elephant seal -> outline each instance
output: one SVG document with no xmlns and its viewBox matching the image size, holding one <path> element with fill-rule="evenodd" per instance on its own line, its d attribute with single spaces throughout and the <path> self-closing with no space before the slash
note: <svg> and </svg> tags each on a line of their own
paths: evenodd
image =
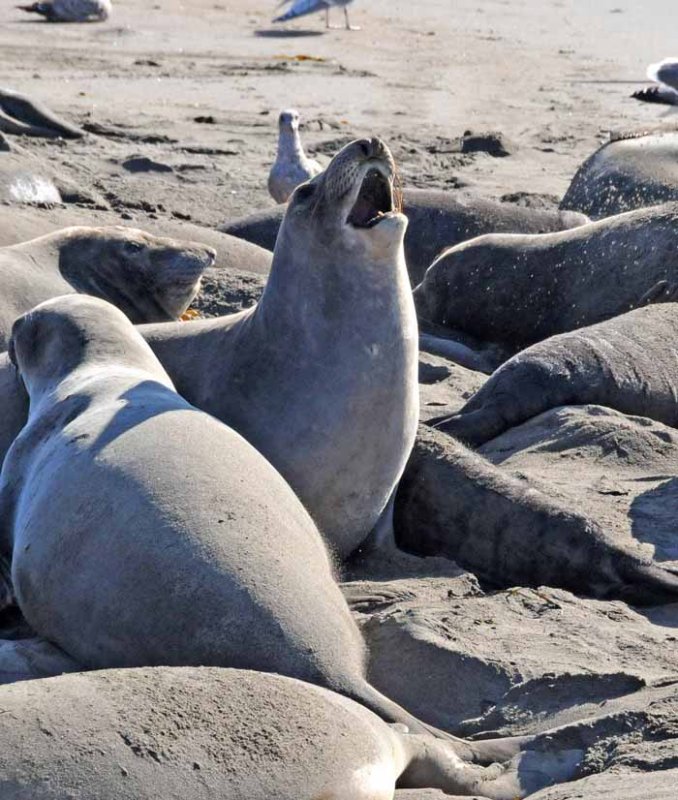
<svg viewBox="0 0 678 800">
<path fill-rule="evenodd" d="M 112 12 L 112 0 L 44 0 L 27 5 L 18 5 L 18 9 L 43 16 L 47 22 L 94 22 L 107 20 Z"/>
<path fill-rule="evenodd" d="M 678 131 L 641 131 L 622 134 L 602 146 L 584 162 L 575 175 L 561 203 L 561 208 L 580 211 L 596 219 L 666 202 L 678 200 Z"/>
<path fill-rule="evenodd" d="M 678 282 L 678 202 L 625 213 L 567 231 L 541 235 L 489 234 L 457 246 L 445 252 L 433 263 L 414 293 L 419 318 L 470 334 L 482 341 L 500 344 L 514 351 L 554 335 L 597 323 L 626 312 L 662 296 L 654 290 L 663 280 L 671 284 Z"/>
<path fill-rule="evenodd" d="M 403 236 L 408 221 L 394 207 L 394 164 L 389 150 L 380 139 L 354 141 L 341 150 L 323 173 L 294 191 L 276 245 L 270 276 L 259 304 L 252 309 L 232 316 L 183 324 L 144 326 L 140 329 L 184 398 L 237 430 L 277 468 L 301 499 L 332 549 L 343 558 L 359 548 L 381 516 L 405 465 L 415 435 L 418 412 L 417 361 L 417 325 L 403 253 Z"/>
<path fill-rule="evenodd" d="M 299 134 L 299 112 L 293 109 L 281 111 L 279 118 L 279 135 L 276 159 L 269 173 L 268 184 L 269 193 L 277 203 L 286 203 L 296 187 L 322 172 L 322 168 L 318 162 L 307 157 L 304 151 Z"/>
<path fill-rule="evenodd" d="M 60 137 L 70 139 L 82 138 L 86 134 L 82 129 L 60 118 L 40 102 L 32 99 L 23 94 L 8 89 L 0 88 L 0 131 L 6 133 L 48 138 Z"/>
<path fill-rule="evenodd" d="M 87 293 L 107 300 L 122 309 L 134 323 L 163 321 L 177 319 L 187 308 L 198 291 L 202 274 L 214 261 L 214 250 L 203 245 L 152 236 L 142 231 L 121 227 L 100 228 L 72 227 L 46 235 L 28 242 L 0 249 L 0 347 L 5 350 L 13 321 L 20 315 L 46 299 L 74 292 Z"/>
<path fill-rule="evenodd" d="M 42 800 L 155 800 L 159 797 L 207 800 L 217 797 L 233 800 L 392 800 L 396 784 L 411 787 L 436 787 L 455 795 L 480 795 L 497 800 L 514 800 L 570 775 L 554 772 L 548 754 L 530 753 L 510 769 L 468 767 L 444 743 L 403 732 L 396 726 L 388 726 L 368 710 L 340 695 L 287 677 L 237 669 L 159 668 L 109 670 L 45 679 L 0 689 L 0 734 L 4 745 L 0 752 L 0 795 L 6 800 L 31 797 Z"/>
<path fill-rule="evenodd" d="M 479 199 L 462 199 L 447 191 L 420 189 L 404 189 L 402 196 L 402 209 L 409 221 L 405 239 L 405 257 L 412 285 L 417 285 L 432 262 L 444 249 L 485 233 L 496 232 L 539 233 L 565 230 L 590 221 L 583 214 L 567 211 L 545 211 Z M 271 209 L 223 224 L 219 229 L 226 233 L 243 238 L 269 250 L 273 249 L 285 209 Z"/>
<path fill-rule="evenodd" d="M 370 686 L 365 676 L 364 643 L 334 577 L 327 550 L 312 520 L 283 478 L 243 437 L 180 397 L 148 345 L 119 310 L 97 298 L 73 295 L 47 301 L 14 322 L 9 354 L 16 365 L 30 397 L 29 419 L 6 457 L 0 481 L 0 610 L 14 599 L 30 628 L 87 668 L 150 666 L 227 666 L 278 673 L 330 688 L 365 705 L 389 722 L 404 723 L 413 733 L 429 733 L 431 729 Z M 449 737 L 450 746 L 472 761 L 514 756 L 521 742 L 497 740 L 476 744 Z M 41 522 L 49 516 L 48 533 Z"/>
<path fill-rule="evenodd" d="M 589 327 L 552 337 L 520 352 L 504 363 L 455 415 L 428 419 L 430 424 L 469 444 L 477 446 L 545 411 L 559 406 L 592 404 L 605 406 L 625 413 L 647 417 L 678 428 L 678 303 L 653 304 Z"/>
<path fill-rule="evenodd" d="M 641 605 L 675 601 L 678 597 L 678 574 L 659 565 L 649 558 L 646 551 L 632 541 L 623 547 L 610 536 L 599 521 L 573 508 L 571 497 L 565 502 L 552 498 L 553 492 L 499 468 L 446 434 L 421 425 L 414 448 L 395 497 L 394 524 L 396 539 L 403 549 L 423 555 L 445 556 L 496 586 L 556 586 L 597 597 L 618 598 Z"/>
</svg>

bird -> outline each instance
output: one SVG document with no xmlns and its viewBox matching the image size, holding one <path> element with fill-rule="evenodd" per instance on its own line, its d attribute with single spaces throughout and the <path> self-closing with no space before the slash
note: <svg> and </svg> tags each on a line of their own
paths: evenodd
<svg viewBox="0 0 678 800">
<path fill-rule="evenodd" d="M 656 85 L 633 93 L 632 98 L 645 102 L 658 103 L 667 105 L 678 106 L 678 58 L 672 57 L 650 65 L 647 71 L 647 75 L 650 80 L 654 81 Z"/>
<path fill-rule="evenodd" d="M 46 0 L 42 2 L 35 2 L 29 5 L 19 5 L 15 8 L 31 13 L 36 13 L 46 18 L 50 22 L 82 22 L 105 21 L 110 15 L 112 11 L 112 0 Z"/>
<path fill-rule="evenodd" d="M 268 183 L 269 192 L 277 203 L 285 203 L 296 187 L 323 171 L 321 165 L 316 161 L 307 157 L 304 151 L 299 134 L 299 112 L 293 109 L 282 110 L 279 116 L 279 134 L 277 156 L 269 174 Z"/>
<path fill-rule="evenodd" d="M 273 19 L 273 22 L 282 22 L 316 12 L 324 9 L 326 17 L 326 28 L 337 28 L 337 26 L 330 25 L 330 8 L 334 6 L 339 7 L 343 7 L 345 20 L 345 26 L 347 30 L 360 30 L 359 26 L 352 26 L 349 19 L 348 6 L 353 0 L 282 0 L 278 5 L 278 9 L 286 4 L 288 7 L 287 11 L 281 15 Z"/>
</svg>

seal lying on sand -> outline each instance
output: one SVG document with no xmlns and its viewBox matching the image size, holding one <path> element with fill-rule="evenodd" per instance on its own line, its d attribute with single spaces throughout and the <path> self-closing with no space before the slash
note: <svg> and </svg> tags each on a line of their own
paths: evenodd
<svg viewBox="0 0 678 800">
<path fill-rule="evenodd" d="M 82 129 L 62 119 L 41 103 L 22 94 L 8 89 L 0 89 L 0 131 L 7 133 L 49 138 L 60 137 L 72 139 L 84 137 L 85 133 Z"/>
<path fill-rule="evenodd" d="M 561 204 L 561 209 L 572 209 L 583 212 L 595 219 L 678 199 L 678 131 L 639 132 L 624 134 L 603 145 L 579 168 L 568 189 Z"/>
<path fill-rule="evenodd" d="M 483 236 L 448 250 L 433 263 L 414 293 L 416 307 L 420 318 L 517 350 L 551 336 L 600 322 L 662 297 L 654 288 L 663 281 L 678 283 L 678 203 L 667 204 L 618 215 L 568 231 L 534 236 L 501 234 Z"/>
<path fill-rule="evenodd" d="M 214 668 L 147 668 L 64 676 L 1 689 L 0 735 L 4 745 L 0 752 L 0 793 L 4 798 L 29 797 L 51 800 L 95 798 L 99 800 L 157 800 L 158 796 L 206 800 L 218 797 L 233 800 L 318 800 L 392 800 L 395 786 L 434 787 L 456 794 L 481 794 L 485 797 L 515 799 L 551 782 L 536 770 L 556 761 L 547 755 L 535 754 L 532 767 L 521 764 L 513 770 L 471 768 L 461 762 L 444 743 L 403 732 L 385 724 L 365 708 L 332 692 L 289 678 L 257 672 Z"/>
<path fill-rule="evenodd" d="M 322 168 L 318 162 L 307 157 L 304 151 L 299 134 L 299 113 L 293 109 L 281 111 L 279 118 L 279 135 L 276 159 L 269 173 L 268 184 L 269 193 L 277 203 L 285 203 L 296 187 L 322 172 Z"/>
<path fill-rule="evenodd" d="M 673 302 L 639 309 L 596 325 L 550 338 L 518 353 L 500 367 L 458 413 L 448 418 L 428 419 L 430 424 L 472 445 L 480 445 L 505 431 L 551 408 L 567 405 L 597 404 L 627 413 L 651 418 L 678 428 L 678 304 Z"/>
<path fill-rule="evenodd" d="M 72 227 L 24 243 L 0 249 L 0 348 L 5 349 L 12 324 L 17 317 L 46 299 L 73 292 L 87 293 L 105 299 L 119 307 L 136 323 L 173 320 L 178 318 L 187 309 L 198 290 L 202 274 L 214 262 L 214 250 L 203 245 L 156 237 L 141 231 L 124 227 L 96 228 Z"/>
<path fill-rule="evenodd" d="M 45 0 L 41 2 L 35 2 L 29 5 L 21 5 L 16 7 L 21 10 L 41 15 L 49 22 L 85 22 L 106 21 L 112 12 L 112 0 Z"/>
<path fill-rule="evenodd" d="M 31 399 L 28 423 L 6 457 L 0 482 L 0 553 L 11 562 L 11 579 L 0 584 L 0 609 L 14 598 L 30 627 L 87 668 L 166 665 L 230 666 L 279 673 L 330 688 L 362 703 L 388 721 L 405 723 L 412 732 L 427 732 L 427 727 L 373 688 L 365 678 L 363 641 L 334 578 L 328 553 L 313 522 L 282 477 L 238 434 L 180 398 L 147 344 L 119 310 L 99 299 L 77 295 L 49 300 L 15 322 L 9 350 Z M 509 740 L 476 744 L 450 739 L 464 757 L 481 760 L 515 755 L 519 744 Z M 48 533 L 42 521 L 50 517 Z"/>
<path fill-rule="evenodd" d="M 363 542 L 379 518 L 401 474 L 414 439 L 418 413 L 417 360 L 417 326 L 402 246 L 407 219 L 394 208 L 392 155 L 382 141 L 376 139 L 354 141 L 337 154 L 324 173 L 295 190 L 276 244 L 271 272 L 261 300 L 255 308 L 233 316 L 190 323 L 144 326 L 141 330 L 184 398 L 236 429 L 264 455 L 288 481 L 311 514 L 329 545 L 342 557 L 351 553 Z"/>
<path fill-rule="evenodd" d="M 560 502 L 535 486 L 534 482 L 515 477 L 468 450 L 453 438 L 426 426 L 421 426 L 413 451 L 396 494 L 394 516 L 395 537 L 403 548 L 421 554 L 447 556 L 484 579 L 498 586 L 556 586 L 599 597 L 613 597 L 640 604 L 652 604 L 678 598 L 678 575 L 654 563 L 643 549 L 631 542 L 625 548 L 618 545 L 595 519 L 573 510 L 571 500 Z"/>
<path fill-rule="evenodd" d="M 494 232 L 539 233 L 564 230 L 589 222 L 583 214 L 568 211 L 550 212 L 478 199 L 464 200 L 452 193 L 438 190 L 405 189 L 403 193 L 403 212 L 409 220 L 405 241 L 405 256 L 412 284 L 417 285 L 432 262 L 444 249 L 482 234 Z M 273 249 L 285 209 L 268 209 L 252 215 L 225 223 L 220 228 L 223 232 L 243 238 L 269 250 Z"/>
</svg>

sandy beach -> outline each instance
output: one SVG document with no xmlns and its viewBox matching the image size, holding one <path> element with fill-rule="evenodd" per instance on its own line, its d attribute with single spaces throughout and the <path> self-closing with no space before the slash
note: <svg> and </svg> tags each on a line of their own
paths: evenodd
<svg viewBox="0 0 678 800">
<path fill-rule="evenodd" d="M 266 0 L 115 0 L 112 18 L 100 24 L 52 26 L 28 17 L 5 2 L 0 9 L 0 41 L 4 87 L 25 93 L 92 134 L 72 141 L 8 137 L 83 192 L 82 201 L 58 207 L 2 208 L 8 222 L 0 228 L 0 246 L 70 224 L 121 224 L 146 229 L 185 223 L 212 231 L 228 220 L 274 206 L 265 182 L 276 152 L 278 115 L 283 108 L 299 109 L 306 152 L 325 166 L 343 145 L 359 137 L 381 136 L 392 150 L 404 187 L 445 189 L 460 198 L 479 198 L 555 210 L 579 166 L 613 132 L 650 128 L 663 119 L 662 107 L 631 100 L 631 93 L 647 85 L 646 67 L 675 51 L 675 0 L 541 0 L 355 0 L 350 19 L 361 30 L 325 30 L 323 15 L 309 16 L 285 25 L 272 25 L 274 9 Z M 678 795 L 678 603 L 638 610 L 619 599 L 592 599 L 549 586 L 495 590 L 445 558 L 420 559 L 402 554 L 389 563 L 346 569 L 342 587 L 369 647 L 369 679 L 378 689 L 426 721 L 461 736 L 543 736 L 538 747 L 571 752 L 584 740 L 573 784 L 563 783 L 531 795 L 536 800 L 674 800 Z M 586 511 L 624 545 L 638 532 L 631 527 L 632 505 L 647 490 L 664 491 L 678 468 L 678 439 L 674 428 L 652 422 L 662 449 L 646 458 L 651 446 L 627 459 L 625 440 L 612 453 L 575 441 L 532 450 L 507 436 L 481 453 L 513 479 L 527 483 L 570 510 L 585 496 Z M 426 354 L 420 364 L 424 418 L 457 409 L 485 382 L 485 376 Z M 660 526 L 647 510 L 647 551 L 661 527 L 661 560 L 676 564 L 675 501 L 668 490 Z M 601 421 L 584 419 L 589 412 L 576 410 L 573 424 L 632 430 L 628 437 L 650 435 L 641 424 L 613 411 Z M 234 279 L 242 305 L 251 305 L 259 294 L 267 269 L 242 266 L 247 273 Z M 459 139 L 467 132 L 492 136 L 500 152 L 460 152 Z M 441 792 L 403 791 L 401 800 L 436 800 Z M 533 435 L 553 436 L 560 419 Z"/>
</svg>

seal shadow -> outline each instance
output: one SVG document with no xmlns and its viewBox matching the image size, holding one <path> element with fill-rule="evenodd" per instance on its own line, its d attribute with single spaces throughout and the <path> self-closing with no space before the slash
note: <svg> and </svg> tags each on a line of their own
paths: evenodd
<svg viewBox="0 0 678 800">
<path fill-rule="evenodd" d="M 678 478 L 672 477 L 653 488 L 639 495 L 633 500 L 629 509 L 632 534 L 636 540 L 653 545 L 655 549 L 654 560 L 658 562 L 676 562 L 675 571 L 678 571 L 678 528 L 676 522 L 678 515 Z"/>
<path fill-rule="evenodd" d="M 144 380 L 121 394 L 118 399 L 126 402 L 114 415 L 91 445 L 92 454 L 96 455 L 115 439 L 152 418 L 164 413 L 173 412 L 183 410 L 177 403 L 177 394 L 162 383 L 151 380 Z M 187 403 L 186 408 L 191 408 Z"/>
<path fill-rule="evenodd" d="M 326 32 L 306 29 L 298 30 L 276 29 L 259 29 L 254 31 L 254 36 L 262 38 L 277 38 L 281 39 L 296 38 L 302 38 L 324 36 Z"/>
</svg>

